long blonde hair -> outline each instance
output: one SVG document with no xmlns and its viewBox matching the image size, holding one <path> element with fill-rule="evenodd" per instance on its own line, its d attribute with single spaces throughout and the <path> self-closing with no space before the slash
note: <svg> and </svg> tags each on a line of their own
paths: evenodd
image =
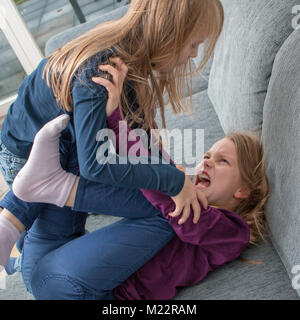
<svg viewBox="0 0 300 320">
<path fill-rule="evenodd" d="M 225 136 L 235 144 L 237 151 L 238 164 L 242 180 L 246 185 L 251 193 L 247 199 L 242 199 L 234 211 L 242 217 L 247 223 L 250 229 L 250 244 L 257 244 L 261 239 L 266 240 L 267 235 L 264 212 L 264 208 L 268 197 L 268 183 L 265 171 L 263 146 L 260 140 L 260 138 L 253 133 L 245 132 L 232 132 Z"/>
<path fill-rule="evenodd" d="M 163 94 L 167 93 L 174 113 L 185 111 L 182 100 L 184 89 L 184 77 L 189 73 L 186 65 L 176 67 L 169 72 L 162 73 L 157 69 L 156 65 L 167 66 L 180 52 L 199 28 L 205 29 L 207 36 L 204 48 L 204 57 L 197 71 L 201 70 L 212 54 L 223 25 L 224 13 L 220 0 L 132 0 L 127 13 L 120 19 L 101 24 L 60 48 L 50 56 L 44 71 L 48 84 L 52 89 L 58 105 L 67 111 L 73 111 L 73 102 L 71 92 L 71 82 L 77 70 L 93 56 L 106 49 L 113 47 L 116 53 L 128 67 L 128 73 L 124 85 L 130 81 L 135 91 L 139 109 L 132 112 L 123 89 L 121 96 L 121 110 L 124 117 L 140 124 L 142 128 L 147 129 L 153 128 L 157 108 L 160 108 L 163 129 L 165 125 Z"/>
</svg>

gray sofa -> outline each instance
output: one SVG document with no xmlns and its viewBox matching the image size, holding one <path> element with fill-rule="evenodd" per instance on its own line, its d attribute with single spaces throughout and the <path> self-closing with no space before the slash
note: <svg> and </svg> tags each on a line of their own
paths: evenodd
<svg viewBox="0 0 300 320">
<path fill-rule="evenodd" d="M 267 242 L 246 250 L 242 256 L 249 259 L 260 260 L 262 264 L 250 264 L 237 260 L 227 264 L 221 268 L 212 272 L 198 285 L 182 289 L 174 300 L 218 300 L 299 299 L 300 293 L 300 265 L 300 252 L 299 169 L 296 165 L 300 163 L 299 139 L 300 75 L 300 31 L 292 29 L 292 8 L 297 4 L 298 0 L 222 0 L 225 12 L 225 24 L 213 56 L 202 73 L 193 79 L 193 101 L 194 109 L 193 116 L 185 115 L 173 115 L 171 109 L 166 110 L 167 129 L 203 129 L 203 141 L 205 150 L 232 129 L 259 131 L 265 144 L 267 171 L 271 193 L 267 204 L 266 215 L 270 236 Z M 126 11 L 128 7 L 123 7 L 94 20 L 66 31 L 49 40 L 45 50 L 46 56 L 65 43 L 101 22 L 121 17 Z M 99 216 L 91 215 L 88 219 L 87 228 L 91 231 L 117 220 L 115 218 L 103 215 Z M 193 62 L 196 66 L 201 57 L 201 49 L 199 55 Z M 190 141 L 190 148 L 195 149 L 195 141 Z M 176 153 L 176 146 L 170 151 Z"/>
</svg>

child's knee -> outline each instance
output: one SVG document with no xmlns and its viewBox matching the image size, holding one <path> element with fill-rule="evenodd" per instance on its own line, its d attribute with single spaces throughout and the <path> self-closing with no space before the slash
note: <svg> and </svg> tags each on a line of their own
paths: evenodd
<svg viewBox="0 0 300 320">
<path fill-rule="evenodd" d="M 56 273 L 52 270 L 48 270 L 41 267 L 36 270 L 32 277 L 31 284 L 32 293 L 35 299 L 40 300 L 112 300 L 116 299 L 113 294 L 112 290 L 97 290 L 100 291 L 96 293 L 84 287 L 73 277 L 67 274 L 62 274 Z"/>
<path fill-rule="evenodd" d="M 33 296 L 38 300 L 85 300 L 85 292 L 81 285 L 76 282 L 76 280 L 66 274 L 62 274 L 56 273 L 41 266 L 36 270 L 32 276 L 31 283 L 31 288 Z"/>
</svg>

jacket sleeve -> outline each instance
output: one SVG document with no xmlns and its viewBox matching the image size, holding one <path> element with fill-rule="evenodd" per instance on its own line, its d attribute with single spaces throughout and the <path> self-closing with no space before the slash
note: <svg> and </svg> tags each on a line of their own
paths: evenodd
<svg viewBox="0 0 300 320">
<path fill-rule="evenodd" d="M 173 196 L 177 195 L 182 189 L 184 182 L 184 174 L 169 164 L 151 164 L 151 162 L 134 164 L 112 152 L 108 151 L 109 142 L 108 137 L 110 133 L 107 128 L 106 107 L 108 96 L 106 89 L 92 81 L 90 72 L 83 71 L 80 76 L 73 79 L 72 92 L 74 107 L 74 123 L 80 174 L 85 178 L 89 180 L 122 187 L 151 189 L 160 191 Z"/>
</svg>

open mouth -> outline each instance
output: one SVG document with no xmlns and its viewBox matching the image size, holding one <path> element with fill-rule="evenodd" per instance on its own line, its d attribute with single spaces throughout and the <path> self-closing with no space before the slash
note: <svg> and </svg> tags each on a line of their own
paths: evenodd
<svg viewBox="0 0 300 320">
<path fill-rule="evenodd" d="M 196 176 L 196 178 L 195 185 L 199 187 L 206 188 L 210 186 L 211 180 L 210 182 L 210 177 L 205 173 L 203 173 Z"/>
</svg>

